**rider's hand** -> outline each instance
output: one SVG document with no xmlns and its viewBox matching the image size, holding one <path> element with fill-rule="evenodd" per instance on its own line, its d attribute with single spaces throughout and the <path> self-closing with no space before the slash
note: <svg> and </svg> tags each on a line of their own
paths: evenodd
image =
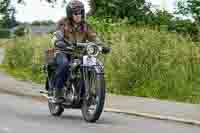
<svg viewBox="0 0 200 133">
<path fill-rule="evenodd" d="M 111 52 L 111 48 L 107 47 L 102 47 L 102 53 L 107 54 Z"/>
</svg>

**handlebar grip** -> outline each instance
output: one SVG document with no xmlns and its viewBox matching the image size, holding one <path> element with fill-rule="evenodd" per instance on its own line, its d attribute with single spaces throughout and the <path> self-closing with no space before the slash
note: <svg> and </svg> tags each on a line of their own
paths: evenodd
<svg viewBox="0 0 200 133">
<path fill-rule="evenodd" d="M 102 47 L 102 52 L 103 54 L 107 54 L 111 52 L 111 48 L 107 47 Z"/>
</svg>

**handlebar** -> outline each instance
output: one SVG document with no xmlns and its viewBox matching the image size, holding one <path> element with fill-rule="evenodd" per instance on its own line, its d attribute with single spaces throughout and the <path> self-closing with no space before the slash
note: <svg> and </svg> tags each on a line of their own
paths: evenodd
<svg viewBox="0 0 200 133">
<path fill-rule="evenodd" d="M 92 45 L 97 46 L 100 52 L 102 52 L 102 54 L 107 54 L 111 52 L 111 48 L 103 46 L 100 46 L 95 43 L 91 42 L 83 43 L 74 43 L 67 41 L 64 42 L 67 43 L 67 44 L 68 45 L 63 48 L 58 48 L 63 51 L 68 51 L 72 52 L 76 49 L 82 49 L 86 48 L 90 45 Z"/>
</svg>

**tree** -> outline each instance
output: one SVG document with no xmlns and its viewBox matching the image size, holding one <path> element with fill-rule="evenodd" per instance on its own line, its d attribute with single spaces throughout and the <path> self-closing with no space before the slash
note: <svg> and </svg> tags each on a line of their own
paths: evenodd
<svg viewBox="0 0 200 133">
<path fill-rule="evenodd" d="M 51 25 L 56 24 L 51 20 L 45 20 L 47 21 L 43 20 L 45 21 L 34 21 L 30 24 L 33 25 L 38 25 L 36 26 L 41 25 Z"/>
<path fill-rule="evenodd" d="M 200 0 L 179 0 L 177 6 L 178 6 L 178 10 L 177 13 L 180 14 L 184 15 L 185 16 L 192 16 L 198 24 L 199 22 L 200 24 Z"/>
<path fill-rule="evenodd" d="M 145 2 L 145 0 L 108 0 L 91 0 L 89 1 L 91 9 L 90 14 L 93 15 L 102 17 L 106 17 L 119 18 L 123 19 L 126 17 L 128 17 L 130 19 L 140 20 L 150 12 L 150 5 Z"/>
<path fill-rule="evenodd" d="M 41 1 L 45 1 L 49 3 L 56 3 L 57 1 L 61 1 L 59 0 L 39 0 Z M 24 3 L 29 0 L 19 0 L 16 2 L 20 3 Z M 67 0 L 62 0 L 63 3 L 66 3 Z"/>
<path fill-rule="evenodd" d="M 156 12 L 155 12 L 153 17 L 154 19 L 154 23 L 157 25 L 169 25 L 170 24 L 173 17 L 174 16 L 170 13 L 166 11 L 156 10 Z"/>
<path fill-rule="evenodd" d="M 2 20 L 0 20 L 0 26 L 6 28 L 10 28 L 14 26 L 15 26 L 16 22 L 15 17 L 15 12 L 16 14 L 15 10 L 16 9 L 9 4 L 11 4 L 11 0 L 0 0 L 0 15 L 2 16 Z"/>
</svg>

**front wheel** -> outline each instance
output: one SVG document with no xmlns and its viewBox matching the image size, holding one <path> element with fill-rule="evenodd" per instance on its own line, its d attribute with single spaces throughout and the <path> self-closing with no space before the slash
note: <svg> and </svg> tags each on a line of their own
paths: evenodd
<svg viewBox="0 0 200 133">
<path fill-rule="evenodd" d="M 105 97 L 105 92 L 106 94 L 105 87 L 105 82 L 104 75 L 102 74 L 96 74 L 94 70 L 90 75 L 89 77 L 90 77 L 88 81 L 89 85 L 86 86 L 89 87 L 90 87 L 89 92 L 89 97 L 86 96 L 84 100 L 83 99 L 82 109 L 81 109 L 84 120 L 88 122 L 96 122 L 96 120 L 98 120 L 102 112 L 104 107 Z"/>
</svg>

